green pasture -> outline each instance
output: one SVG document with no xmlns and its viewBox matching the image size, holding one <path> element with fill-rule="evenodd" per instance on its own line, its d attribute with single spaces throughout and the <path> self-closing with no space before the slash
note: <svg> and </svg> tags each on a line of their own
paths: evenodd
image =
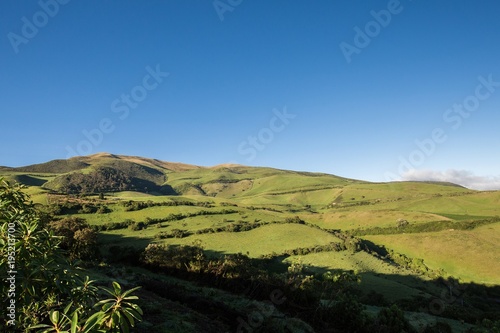
<svg viewBox="0 0 500 333">
<path fill-rule="evenodd" d="M 372 210 L 362 206 L 360 207 L 345 209 L 331 209 L 327 211 L 323 211 L 322 214 L 299 214 L 303 219 L 327 229 L 335 229 L 346 230 L 362 228 L 385 227 L 395 227 L 399 219 L 404 219 L 413 224 L 444 220 L 448 220 L 448 218 L 438 215 L 429 213 L 381 209 L 379 210 Z"/>
<path fill-rule="evenodd" d="M 362 237 L 378 244 L 382 244 L 389 248 L 414 258 L 422 258 L 427 266 L 433 269 L 443 269 L 449 274 L 464 281 L 488 284 L 500 284 L 500 252 L 498 251 L 500 242 L 500 222 L 482 226 L 473 230 L 448 230 L 431 233 L 388 235 L 375 235 Z"/>
<path fill-rule="evenodd" d="M 162 240 L 166 244 L 177 244 L 188 245 L 199 239 L 206 250 L 210 250 L 222 253 L 243 253 L 255 258 L 264 255 L 275 253 L 282 253 L 283 251 L 302 247 L 313 247 L 317 245 L 325 245 L 334 242 L 341 242 L 338 238 L 326 232 L 303 225 L 295 224 L 271 224 L 259 228 L 244 232 L 223 232 L 219 233 L 194 235 L 180 239 L 174 238 Z"/>
</svg>

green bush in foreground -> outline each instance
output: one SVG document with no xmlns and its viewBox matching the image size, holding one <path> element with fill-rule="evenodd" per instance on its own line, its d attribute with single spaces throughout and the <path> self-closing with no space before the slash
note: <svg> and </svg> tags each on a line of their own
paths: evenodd
<svg viewBox="0 0 500 333">
<path fill-rule="evenodd" d="M 113 282 L 113 290 L 101 287 L 100 289 L 110 295 L 105 299 L 99 301 L 98 294 L 99 290 L 89 278 L 82 279 L 63 255 L 63 250 L 59 247 L 60 239 L 41 225 L 38 213 L 26 194 L 22 192 L 20 186 L 12 186 L 0 178 L 0 278 L 8 283 L 1 283 L 2 307 L 0 314 L 0 325 L 12 331 L 61 332 L 127 332 L 141 319 L 142 311 L 134 302 L 138 297 L 131 295 L 137 288 L 122 292 L 120 284 Z"/>
</svg>

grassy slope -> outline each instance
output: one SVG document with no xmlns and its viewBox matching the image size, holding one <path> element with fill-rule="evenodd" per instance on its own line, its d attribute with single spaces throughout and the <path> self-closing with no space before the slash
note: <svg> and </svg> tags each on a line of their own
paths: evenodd
<svg viewBox="0 0 500 333">
<path fill-rule="evenodd" d="M 319 268 L 324 271 L 338 269 L 349 271 L 357 271 L 361 276 L 360 288 L 366 292 L 373 291 L 383 294 L 388 301 L 392 302 L 397 300 L 419 295 L 428 295 L 416 289 L 422 285 L 410 278 L 413 273 L 407 270 L 393 266 L 370 255 L 365 252 L 358 252 L 353 254 L 346 251 L 341 252 L 331 252 L 315 253 L 302 256 L 291 256 L 284 261 L 291 262 L 298 260 L 311 267 Z"/>
<path fill-rule="evenodd" d="M 229 221 L 277 221 L 296 215 L 307 221 L 325 228 L 348 230 L 358 228 L 385 227 L 395 226 L 397 220 L 403 218 L 413 224 L 443 220 L 463 220 L 500 215 L 500 192 L 476 192 L 458 186 L 413 182 L 383 183 L 367 183 L 324 174 L 305 173 L 267 168 L 256 168 L 240 166 L 223 166 L 206 168 L 134 157 L 99 154 L 88 157 L 75 158 L 65 162 L 57 161 L 21 169 L 3 169 L 1 173 L 13 179 L 27 182 L 30 187 L 26 190 L 32 195 L 35 202 L 46 203 L 46 192 L 39 185 L 63 172 L 73 171 L 79 167 L 84 167 L 83 171 L 104 165 L 110 165 L 130 172 L 133 164 L 140 166 L 139 171 L 154 170 L 163 172 L 166 177 L 166 183 L 175 188 L 187 190 L 183 197 L 153 196 L 149 194 L 135 192 L 109 193 L 109 205 L 113 210 L 111 214 L 78 215 L 85 218 L 93 225 L 126 220 L 144 221 L 146 217 L 160 218 L 172 213 L 190 213 L 207 208 L 183 206 L 173 207 L 154 207 L 134 212 L 125 212 L 122 206 L 112 204 L 116 200 L 143 200 L 161 201 L 176 200 L 211 201 L 218 205 L 223 202 L 235 203 L 240 213 L 228 215 L 200 216 L 169 223 L 162 223 L 162 228 L 151 227 L 143 231 L 135 232 L 125 229 L 112 232 L 126 236 L 131 240 L 151 240 L 158 231 L 168 231 L 176 228 L 195 231 L 199 229 L 222 226 Z M 491 272 L 491 261 L 499 261 L 491 254 L 498 252 L 498 227 L 489 225 L 470 231 L 382 236 L 365 236 L 376 243 L 382 244 L 413 257 L 423 258 L 432 268 L 443 268 L 451 274 L 467 279 L 500 283 L 497 275 Z M 180 240 L 174 239 L 167 242 L 189 243 L 195 238 L 202 238 L 207 249 L 248 253 L 254 256 L 297 247 L 317 245 L 332 236 L 315 229 L 294 225 L 264 227 L 250 232 L 234 234 L 227 233 L 204 235 L 196 235 Z M 316 254 L 308 258 L 316 260 L 316 264 L 331 267 L 340 264 L 335 257 L 324 254 Z M 350 268 L 362 271 L 370 262 L 366 259 L 349 264 Z M 375 266 L 371 271 L 383 273 L 382 266 Z M 276 210 L 251 210 L 251 206 Z M 208 210 L 221 210 L 220 206 Z"/>
<path fill-rule="evenodd" d="M 359 228 L 380 227 L 392 227 L 396 225 L 397 220 L 401 218 L 416 223 L 444 220 L 449 219 L 442 216 L 431 213 L 411 212 L 399 210 L 385 209 L 381 209 L 375 210 L 365 206 L 356 208 L 358 209 L 328 211 L 320 215 L 313 214 L 307 219 L 323 228 L 347 230 Z"/>
<path fill-rule="evenodd" d="M 328 233 L 307 226 L 294 224 L 271 224 L 246 232 L 230 233 L 224 232 L 212 234 L 206 234 L 194 235 L 180 239 L 176 238 L 167 239 L 158 242 L 169 244 L 191 245 L 195 240 L 201 240 L 204 249 L 224 253 L 248 253 L 250 257 L 257 257 L 275 252 L 280 253 L 286 250 L 295 248 L 329 244 L 331 242 L 339 242 L 339 239 Z M 145 230 L 137 231 L 110 231 L 104 233 L 110 235 L 122 235 L 130 237 L 145 238 L 151 238 L 158 232 L 157 228 L 153 227 Z M 165 231 L 162 227 L 160 230 Z"/>
<path fill-rule="evenodd" d="M 379 244 L 384 244 L 389 248 L 412 257 L 423 258 L 430 268 L 442 268 L 451 275 L 460 277 L 466 281 L 473 281 L 479 283 L 500 284 L 500 257 L 499 253 L 500 235 L 500 223 L 482 226 L 472 231 L 448 230 L 439 232 L 401 235 L 381 235 L 365 236 L 365 238 Z"/>
</svg>

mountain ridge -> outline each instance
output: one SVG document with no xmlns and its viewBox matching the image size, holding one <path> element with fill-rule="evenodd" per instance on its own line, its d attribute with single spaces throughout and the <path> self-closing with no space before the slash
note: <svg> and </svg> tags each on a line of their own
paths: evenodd
<svg viewBox="0 0 500 333">
<path fill-rule="evenodd" d="M 382 183 L 347 178 L 327 173 L 278 169 L 270 167 L 255 167 L 229 163 L 210 166 L 201 166 L 177 162 L 170 162 L 147 157 L 123 155 L 102 152 L 93 155 L 77 156 L 66 159 L 58 159 L 36 164 L 18 167 L 0 167 L 0 175 L 5 174 L 7 178 L 29 186 L 40 186 L 47 190 L 62 193 L 78 193 L 84 190 L 77 182 L 97 182 L 101 185 L 87 188 L 85 193 L 95 193 L 99 191 L 115 192 L 125 190 L 133 190 L 139 192 L 166 194 L 196 194 L 212 196 L 220 195 L 225 196 L 243 195 L 247 191 L 256 193 L 260 190 L 268 194 L 290 191 L 305 191 L 343 186 L 354 183 L 365 184 L 394 184 L 400 182 Z M 456 184 L 441 182 L 423 182 L 416 183 L 444 186 L 464 187 Z"/>
</svg>

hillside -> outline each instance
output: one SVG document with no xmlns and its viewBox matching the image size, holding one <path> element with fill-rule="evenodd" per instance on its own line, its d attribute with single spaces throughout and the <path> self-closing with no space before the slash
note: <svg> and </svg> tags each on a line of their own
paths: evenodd
<svg viewBox="0 0 500 333">
<path fill-rule="evenodd" d="M 164 194 L 195 194 L 211 196 L 231 197 L 244 194 L 243 192 L 248 191 L 247 195 L 267 193 L 276 194 L 293 191 L 307 191 L 322 188 L 332 188 L 355 182 L 355 181 L 324 174 L 294 172 L 267 168 L 248 167 L 236 165 L 223 165 L 212 167 L 203 167 L 179 163 L 166 162 L 147 158 L 100 153 L 96 155 L 76 157 L 65 160 L 57 160 L 29 166 L 0 169 L 0 173 L 9 179 L 30 186 L 39 186 L 44 189 L 57 193 L 78 193 L 95 194 L 101 192 L 119 192 L 125 190 L 133 190 L 138 192 Z M 102 186 L 89 189 L 81 186 L 76 189 L 71 189 L 72 185 L 98 181 L 92 178 L 98 178 Z"/>
<path fill-rule="evenodd" d="M 4 168 L 3 173 L 10 179 L 29 186 L 35 185 L 52 192 L 68 194 L 74 194 L 83 193 L 90 194 L 102 192 L 114 192 L 126 190 L 134 190 L 140 192 L 157 192 L 167 194 L 173 191 L 166 185 L 167 173 L 195 169 L 199 167 L 178 163 L 172 163 L 138 157 L 124 156 L 101 153 L 89 156 L 76 157 L 65 160 L 56 160 L 34 165 L 15 168 Z"/>
<path fill-rule="evenodd" d="M 134 254 L 144 250 L 149 243 L 174 249 L 199 244 L 208 259 L 241 253 L 253 262 L 270 261 L 269 271 L 283 272 L 285 266 L 300 263 L 311 274 L 321 275 L 329 271 L 355 272 L 360 277 L 359 292 L 364 303 L 374 307 L 396 303 L 410 312 L 424 309 L 432 315 L 444 316 L 454 331 L 465 332 L 466 325 L 460 325 L 462 307 L 441 296 L 447 288 L 444 280 L 468 286 L 469 293 L 458 296 L 472 314 L 467 322 L 474 325 L 477 318 L 487 318 L 481 302 L 491 307 L 497 306 L 486 300 L 500 298 L 497 287 L 500 283 L 499 251 L 500 219 L 500 191 L 474 191 L 450 183 L 412 182 L 374 183 L 326 174 L 237 165 L 224 165 L 204 167 L 145 158 L 103 154 L 54 161 L 25 167 L 0 169 L 0 177 L 24 184 L 32 199 L 56 218 L 75 217 L 83 219 L 99 232 L 101 253 L 112 262 L 123 260 L 127 264 L 138 260 Z M 443 300 L 446 309 L 438 313 L 432 312 L 429 307 L 433 299 Z"/>
</svg>

